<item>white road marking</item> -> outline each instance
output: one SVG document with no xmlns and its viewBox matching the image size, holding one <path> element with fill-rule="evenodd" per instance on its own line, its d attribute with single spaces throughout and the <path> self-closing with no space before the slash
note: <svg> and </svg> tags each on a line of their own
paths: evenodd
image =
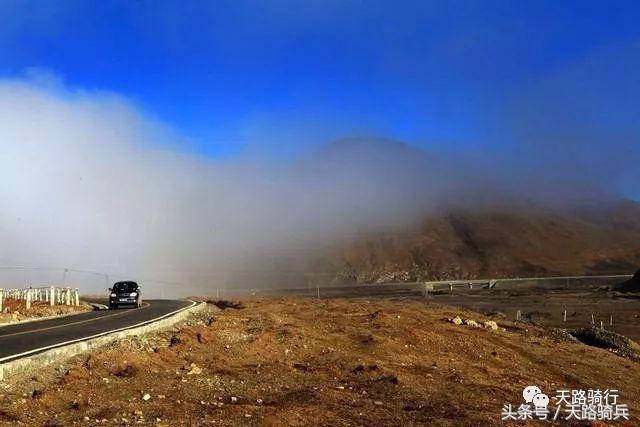
<svg viewBox="0 0 640 427">
<path fill-rule="evenodd" d="M 191 305 L 182 308 L 158 317 L 153 319 L 138 323 L 138 324 L 128 326 L 112 330 L 107 331 L 90 336 L 84 337 L 77 339 L 59 343 L 31 350 L 21 353 L 0 358 L 0 363 L 11 359 L 15 359 L 54 348 L 87 340 L 110 334 L 145 325 L 165 318 L 187 309 L 193 307 L 197 304 L 195 301 L 187 300 L 191 301 Z"/>
</svg>

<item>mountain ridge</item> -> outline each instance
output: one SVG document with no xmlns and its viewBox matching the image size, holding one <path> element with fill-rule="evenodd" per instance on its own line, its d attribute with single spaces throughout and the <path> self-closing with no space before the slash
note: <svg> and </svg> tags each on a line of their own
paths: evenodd
<svg viewBox="0 0 640 427">
<path fill-rule="evenodd" d="M 316 260 L 316 274 L 322 269 L 331 276 L 332 283 L 374 283 L 433 280 L 468 279 L 484 277 L 507 277 L 600 274 L 632 274 L 640 264 L 640 214 L 640 204 L 632 201 L 623 201 L 601 208 L 596 216 L 593 208 L 572 214 L 543 209 L 532 211 L 517 210 L 507 211 L 484 210 L 479 212 L 457 211 L 427 217 L 418 229 L 392 233 L 371 233 L 351 239 L 347 244 L 335 245 Z M 621 216 L 620 209 L 633 211 Z"/>
</svg>

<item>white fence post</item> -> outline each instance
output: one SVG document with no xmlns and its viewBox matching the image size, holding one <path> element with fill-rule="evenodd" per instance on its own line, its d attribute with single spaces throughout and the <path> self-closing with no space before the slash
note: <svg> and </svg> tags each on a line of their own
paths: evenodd
<svg viewBox="0 0 640 427">
<path fill-rule="evenodd" d="M 66 302 L 65 300 L 66 305 L 70 305 L 71 303 L 70 296 L 70 290 L 71 290 L 68 286 L 66 289 Z"/>
<path fill-rule="evenodd" d="M 26 303 L 26 308 L 29 309 L 31 308 L 31 288 L 28 288 L 26 291 L 26 299 L 25 297 Z"/>
<path fill-rule="evenodd" d="M 4 292 L 3 289 L 0 289 L 0 313 L 2 312 L 3 308 L 3 296 Z"/>
<path fill-rule="evenodd" d="M 80 305 L 79 302 L 79 293 L 78 288 L 75 288 L 75 306 L 79 306 Z"/>
<path fill-rule="evenodd" d="M 50 304 L 51 306 L 55 305 L 55 287 L 53 286 L 51 286 L 50 291 Z"/>
</svg>

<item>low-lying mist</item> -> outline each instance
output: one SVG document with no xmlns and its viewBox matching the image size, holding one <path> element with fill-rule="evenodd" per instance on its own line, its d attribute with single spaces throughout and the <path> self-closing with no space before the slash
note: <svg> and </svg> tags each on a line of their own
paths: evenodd
<svg viewBox="0 0 640 427">
<path fill-rule="evenodd" d="M 180 150 L 181 134 L 149 116 L 126 99 L 111 93 L 71 90 L 61 85 L 41 85 L 28 80 L 0 80 L 0 168 L 2 205 L 0 209 L 0 264 L 79 269 L 111 273 L 134 279 L 143 277 L 175 282 L 162 290 L 164 295 L 186 295 L 216 288 L 273 286 L 273 283 L 243 283 L 238 277 L 260 277 L 260 272 L 286 267 L 302 269 L 305 259 L 324 246 L 363 232 L 408 228 L 428 214 L 445 209 L 503 207 L 516 203 L 541 202 L 559 207 L 615 196 L 615 182 L 631 177 L 612 175 L 594 180 L 586 170 L 547 145 L 543 151 L 530 144 L 510 151 L 484 150 L 480 155 L 455 155 L 426 150 L 387 139 L 354 138 L 328 143 L 289 161 L 245 155 L 214 158 Z M 96 281 L 76 284 L 86 292 L 102 292 L 105 286 Z M 4 280 L 3 287 L 25 286 Z"/>
</svg>

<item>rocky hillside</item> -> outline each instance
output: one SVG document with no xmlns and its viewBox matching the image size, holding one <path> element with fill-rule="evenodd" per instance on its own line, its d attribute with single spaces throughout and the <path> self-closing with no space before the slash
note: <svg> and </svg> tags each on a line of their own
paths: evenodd
<svg viewBox="0 0 640 427">
<path fill-rule="evenodd" d="M 347 245 L 336 245 L 318 258 L 312 269 L 317 276 L 328 278 L 334 283 L 364 283 L 427 280 L 438 280 L 489 277 L 512 277 L 575 274 L 633 273 L 640 264 L 640 204 L 633 202 L 623 201 L 561 213 L 538 208 L 518 209 L 507 211 L 452 212 L 427 218 L 418 229 L 389 233 L 381 233 L 355 237 Z"/>
</svg>

